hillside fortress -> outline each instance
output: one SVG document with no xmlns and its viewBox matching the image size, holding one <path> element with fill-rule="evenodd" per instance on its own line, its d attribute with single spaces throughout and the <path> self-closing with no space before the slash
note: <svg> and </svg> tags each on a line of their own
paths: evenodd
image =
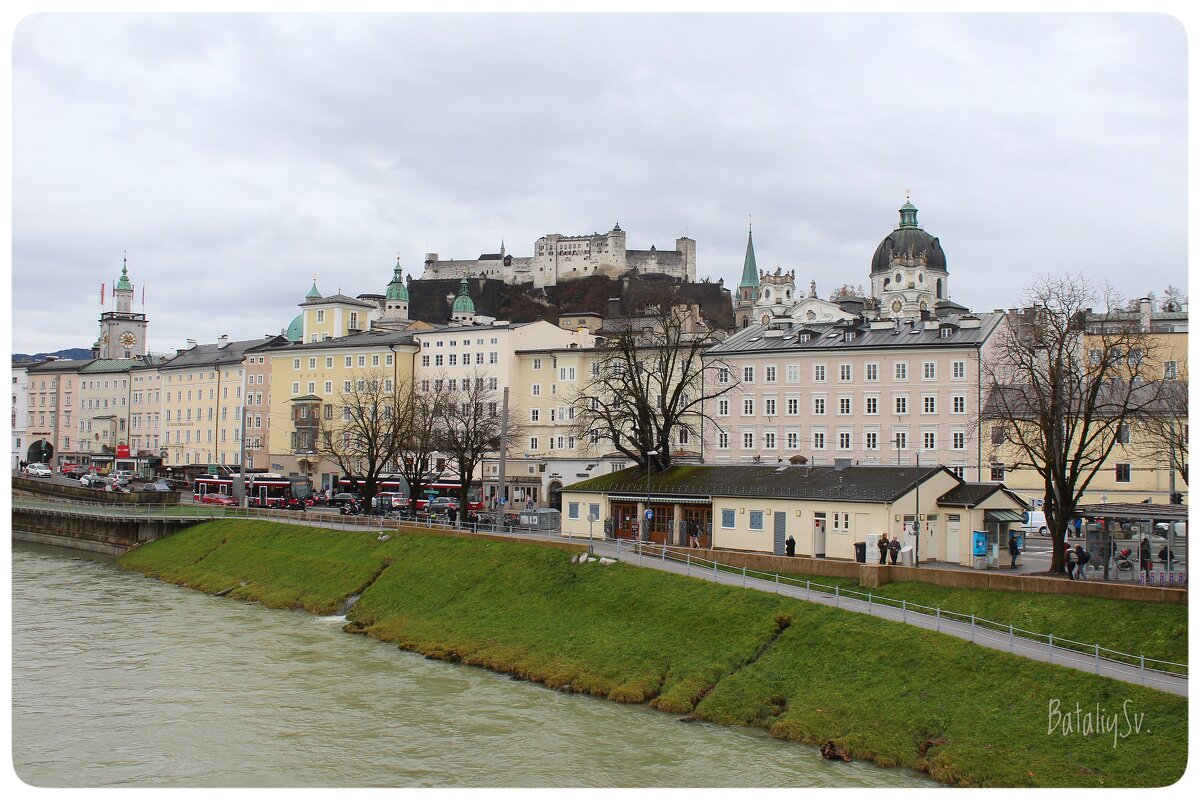
<svg viewBox="0 0 1200 800">
<path fill-rule="evenodd" d="M 659 250 L 653 246 L 648 250 L 629 250 L 626 246 L 626 234 L 617 223 L 610 232 L 571 236 L 548 234 L 535 241 L 533 257 L 514 257 L 506 253 L 502 242 L 499 253 L 485 253 L 473 260 L 460 259 L 440 260 L 437 253 L 425 254 L 423 279 L 450 278 L 493 278 L 512 284 L 532 284 L 533 288 L 555 285 L 559 282 L 596 275 L 618 278 L 630 273 L 666 275 L 688 283 L 696 282 L 696 242 L 686 236 L 675 240 L 675 250 Z"/>
</svg>

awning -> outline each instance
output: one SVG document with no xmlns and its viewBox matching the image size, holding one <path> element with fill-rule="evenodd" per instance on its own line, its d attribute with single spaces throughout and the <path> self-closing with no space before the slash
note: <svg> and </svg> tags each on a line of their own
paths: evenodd
<svg viewBox="0 0 1200 800">
<path fill-rule="evenodd" d="M 711 503 L 711 498 L 682 497 L 661 496 L 650 494 L 650 504 L 664 504 L 668 503 L 689 504 L 702 504 L 707 505 Z M 644 503 L 647 500 L 646 495 L 621 495 L 613 494 L 608 496 L 610 501 L 627 502 L 640 502 Z"/>
<path fill-rule="evenodd" d="M 1014 510 L 996 509 L 991 510 L 985 510 L 984 522 L 1001 523 L 1018 523 L 1023 522 L 1023 518 L 1022 513 Z"/>
</svg>

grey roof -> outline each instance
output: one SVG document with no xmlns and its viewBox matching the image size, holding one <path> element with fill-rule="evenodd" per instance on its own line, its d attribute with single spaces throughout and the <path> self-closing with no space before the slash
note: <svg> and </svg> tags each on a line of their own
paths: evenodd
<svg viewBox="0 0 1200 800">
<path fill-rule="evenodd" d="M 74 371 L 79 370 L 91 363 L 92 359 L 55 359 L 29 364 L 26 372 Z"/>
<path fill-rule="evenodd" d="M 939 319 L 939 328 L 950 327 L 951 333 L 943 339 L 938 329 L 929 330 L 919 327 L 917 333 L 911 333 L 909 325 L 901 323 L 898 333 L 893 327 L 873 330 L 859 321 L 809 322 L 801 320 L 790 321 L 781 329 L 782 335 L 766 335 L 768 329 L 760 324 L 752 325 L 732 335 L 706 352 L 710 355 L 777 351 L 784 352 L 840 351 L 849 352 L 919 347 L 932 349 L 945 348 L 980 347 L 1003 320 L 1005 315 L 990 312 L 977 315 L 980 323 L 978 328 L 965 328 L 960 326 L 965 315 L 954 315 Z M 800 342 L 798 336 L 802 331 L 813 334 L 808 342 Z M 844 334 L 847 330 L 855 333 L 852 341 L 846 342 Z"/>
<path fill-rule="evenodd" d="M 649 476 L 649 490 L 652 494 L 703 497 L 734 497 L 838 500 L 882 503 L 893 502 L 916 486 L 918 475 L 923 483 L 938 473 L 954 474 L 939 465 L 918 468 L 876 465 L 852 465 L 840 470 L 834 466 L 779 465 L 775 466 L 675 466 Z M 639 466 L 581 481 L 565 488 L 570 491 L 597 491 L 645 496 L 648 485 L 646 471 Z"/>
<path fill-rule="evenodd" d="M 999 483 L 962 483 L 943 495 L 938 500 L 938 505 L 947 506 L 975 507 L 992 495 L 999 491 L 1005 493 L 1016 502 L 1023 507 L 1027 505 L 1021 498 Z"/>
<path fill-rule="evenodd" d="M 160 366 L 160 369 L 177 369 L 199 367 L 214 367 L 238 363 L 242 362 L 246 350 L 264 342 L 263 337 L 250 340 L 231 341 L 223 346 L 219 343 L 203 344 L 197 345 L 179 354 Z"/>
<path fill-rule="evenodd" d="M 299 305 L 318 305 L 336 303 L 355 305 L 367 308 L 374 308 L 378 306 L 374 303 L 364 301 L 339 293 L 331 296 L 309 298 Z"/>
<path fill-rule="evenodd" d="M 1075 510 L 1076 516 L 1082 516 L 1091 519 L 1103 518 L 1128 519 L 1187 520 L 1189 506 L 1185 504 L 1114 503 L 1078 505 Z"/>
<path fill-rule="evenodd" d="M 378 329 L 371 329 L 340 337 L 336 337 L 316 342 L 292 342 L 281 336 L 282 341 L 255 348 L 255 351 L 269 351 L 273 352 L 285 350 L 338 349 L 361 347 L 374 347 L 398 344 L 413 344 L 413 334 L 427 331 Z"/>
</svg>

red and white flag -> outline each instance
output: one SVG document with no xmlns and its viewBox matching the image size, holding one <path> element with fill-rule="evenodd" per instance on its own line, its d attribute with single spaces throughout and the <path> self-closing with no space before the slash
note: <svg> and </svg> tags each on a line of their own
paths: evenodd
<svg viewBox="0 0 1200 800">
<path fill-rule="evenodd" d="M 104 305 L 105 297 L 105 285 L 102 281 L 100 297 L 100 303 L 102 307 Z"/>
</svg>

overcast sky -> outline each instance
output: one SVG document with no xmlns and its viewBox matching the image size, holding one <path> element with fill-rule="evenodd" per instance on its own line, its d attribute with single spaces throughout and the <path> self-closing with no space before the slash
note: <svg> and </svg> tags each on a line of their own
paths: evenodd
<svg viewBox="0 0 1200 800">
<path fill-rule="evenodd" d="M 1009 305 L 1038 274 L 1082 270 L 1131 296 L 1186 284 L 1186 38 L 1180 22 L 1163 15 L 260 15 L 47 15 L 20 20 L 12 37 L 13 350 L 26 353 L 89 346 L 97 338 L 100 286 L 117 280 L 125 250 L 139 310 L 144 285 L 151 350 L 164 351 L 227 334 L 238 340 L 278 332 L 290 322 L 315 276 L 322 294 L 383 292 L 396 260 L 419 276 L 425 251 L 465 259 L 506 246 L 512 256 L 529 256 L 539 235 L 604 232 L 618 219 L 632 249 L 671 249 L 679 235 L 697 240 L 698 275 L 737 286 L 751 213 L 759 267 L 795 269 L 801 288 L 814 279 L 823 298 L 843 283 L 868 285 L 869 262 L 910 189 L 923 228 L 940 238 L 947 255 L 952 299 L 981 311 Z"/>
</svg>

